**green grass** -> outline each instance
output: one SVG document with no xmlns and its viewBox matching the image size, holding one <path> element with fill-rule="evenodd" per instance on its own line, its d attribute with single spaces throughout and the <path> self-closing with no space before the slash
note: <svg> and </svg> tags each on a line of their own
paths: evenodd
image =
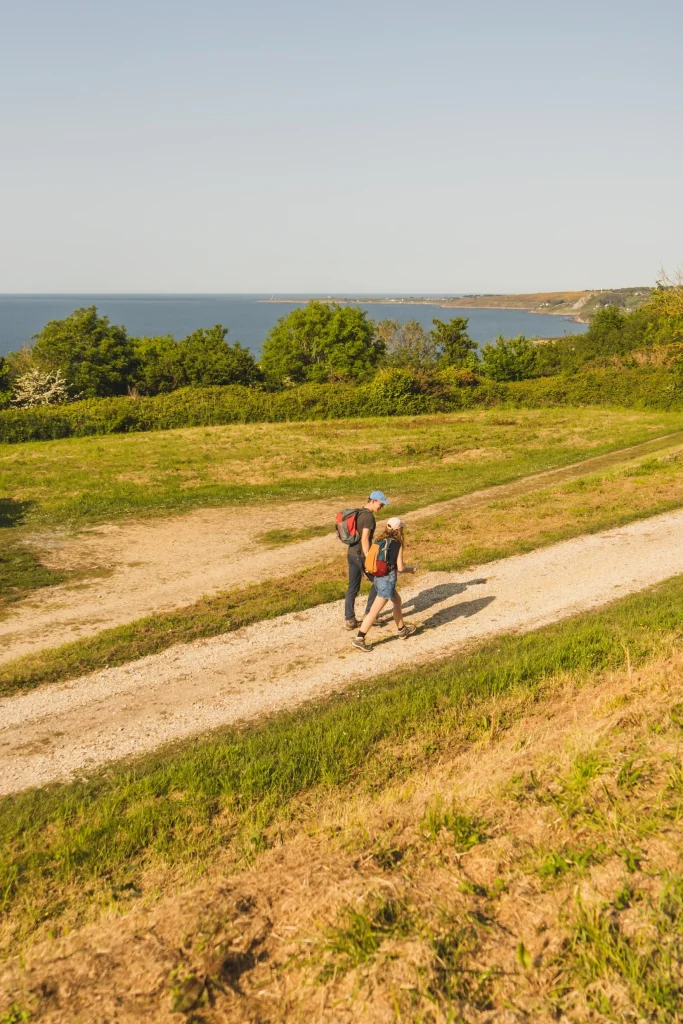
<svg viewBox="0 0 683 1024">
<path fill-rule="evenodd" d="M 20 1007 L 18 1003 L 12 1003 L 0 1016 L 0 1024 L 23 1024 L 23 1022 L 29 1022 L 32 1016 L 29 1010 Z"/>
<path fill-rule="evenodd" d="M 457 809 L 454 804 L 450 809 L 445 807 L 442 797 L 437 797 L 426 807 L 424 815 L 420 824 L 422 833 L 425 837 L 434 840 L 443 831 L 449 833 L 451 841 L 457 852 L 465 852 L 486 839 L 485 824 L 481 821 L 465 814 Z"/>
<path fill-rule="evenodd" d="M 683 461 L 678 453 L 666 452 L 658 458 L 646 458 L 639 463 L 617 466 L 607 473 L 590 474 L 545 488 L 532 487 L 526 492 L 500 500 L 494 500 L 474 514 L 456 509 L 418 523 L 409 538 L 411 550 L 419 564 L 428 569 L 443 571 L 457 571 L 466 567 L 535 550 L 570 538 L 599 532 L 680 508 L 683 504 Z M 498 543 L 489 543 L 494 536 Z"/>
<path fill-rule="evenodd" d="M 350 906 L 343 907 L 340 914 L 340 923 L 327 929 L 321 950 L 327 961 L 317 977 L 322 982 L 347 973 L 354 968 L 366 963 L 375 956 L 386 939 L 402 937 L 410 933 L 412 921 L 410 909 L 402 902 L 392 899 L 374 897 L 366 901 L 366 905 L 360 909 Z"/>
<path fill-rule="evenodd" d="M 67 574 L 53 571 L 43 565 L 38 554 L 33 548 L 19 542 L 15 538 L 5 539 L 0 531 L 0 614 L 4 606 L 22 599 L 34 590 L 62 582 L 67 578 Z"/>
<path fill-rule="evenodd" d="M 639 509 L 632 509 L 616 512 L 607 509 L 604 514 L 594 516 L 590 522 L 578 520 L 567 524 L 560 529 L 541 531 L 533 538 L 518 539 L 497 545 L 466 545 L 456 556 L 424 558 L 420 563 L 421 567 L 432 571 L 455 572 L 474 566 L 526 553 L 577 537 L 590 535 L 609 529 L 615 529 L 633 522 L 652 517 L 681 508 L 683 502 L 678 498 L 656 500 L 647 506 Z"/>
<path fill-rule="evenodd" d="M 683 427 L 683 414 L 584 408 L 516 411 L 488 411 L 375 419 L 278 424 L 254 424 L 69 439 L 0 446 L 0 492 L 13 511 L 13 525 L 66 524 L 73 528 L 122 516 L 163 514 L 225 504 L 337 498 L 341 502 L 363 498 L 378 485 L 405 510 L 633 444 Z"/>
<path fill-rule="evenodd" d="M 23 542 L 19 531 L 13 529 L 26 515 L 31 503 L 0 498 L 0 615 L 3 607 L 22 598 L 35 589 L 60 583 L 66 578 L 66 574 L 54 572 L 43 565 L 35 548 Z"/>
<path fill-rule="evenodd" d="M 392 418 L 390 431 L 384 418 L 289 424 L 258 424 L 69 439 L 0 446 L 0 524 L 3 533 L 0 560 L 0 602 L 15 601 L 38 588 L 61 582 L 67 577 L 43 566 L 40 552 L 26 539 L 32 528 L 61 526 L 76 530 L 98 522 L 124 517 L 179 513 L 206 506 L 335 498 L 340 506 L 359 502 L 379 484 L 394 500 L 393 511 L 403 511 L 513 480 L 537 471 L 577 461 L 676 430 L 683 425 L 683 415 L 591 409 L 543 409 L 502 413 L 495 411 Z M 458 559 L 430 560 L 434 567 L 456 568 L 475 561 L 530 549 L 521 542 L 497 546 L 475 545 Z M 325 535 L 333 524 L 314 523 L 296 528 L 270 529 L 258 539 L 272 547 Z"/>
<path fill-rule="evenodd" d="M 207 863 L 229 847 L 231 859 L 247 861 L 269 843 L 269 825 L 295 811 L 293 802 L 313 788 L 334 789 L 356 784 L 378 789 L 398 773 L 405 775 L 420 762 L 420 753 L 408 753 L 413 739 L 436 749 L 457 731 L 460 741 L 475 738 L 490 730 L 484 702 L 503 694 L 524 693 L 532 699 L 552 677 L 568 672 L 579 678 L 624 664 L 626 647 L 634 667 L 679 639 L 683 617 L 683 578 L 678 577 L 640 595 L 621 600 L 605 610 L 526 635 L 501 638 L 468 655 L 404 671 L 354 689 L 334 701 L 276 718 L 264 726 L 225 731 L 177 749 L 162 751 L 130 765 L 114 765 L 88 780 L 8 797 L 0 803 L 0 902 L 13 922 L 11 942 L 43 926 L 58 931 L 61 923 L 118 900 L 121 892 L 143 889 L 149 871 Z"/>
<path fill-rule="evenodd" d="M 313 538 L 327 535 L 335 531 L 328 525 L 305 527 L 295 529 L 272 529 L 260 535 L 257 539 L 269 547 L 277 547 Z"/>
<path fill-rule="evenodd" d="M 570 1019 L 585 1019 L 575 1002 L 583 997 L 598 1020 L 643 1020 L 674 1023 L 679 1020 L 683 986 L 680 969 L 683 958 L 683 877 L 673 869 L 680 846 L 680 829 L 682 820 L 680 755 L 674 735 L 657 752 L 657 740 L 665 737 L 672 726 L 680 729 L 676 707 L 649 709 L 646 696 L 653 682 L 646 672 L 632 691 L 647 714 L 601 730 L 594 747 L 578 754 L 568 769 L 555 776 L 546 761 L 540 781 L 536 776 L 512 798 L 530 806 L 544 804 L 562 814 L 564 839 L 558 844 L 554 827 L 544 828 L 543 848 L 533 847 L 530 859 L 523 853 L 516 874 L 529 877 L 529 867 L 539 876 L 544 889 L 559 886 L 564 894 L 560 919 L 565 938 L 545 965 L 545 978 L 537 977 L 536 986 L 548 986 L 546 995 L 558 1018 L 562 1008 Z M 665 676 L 662 689 L 669 691 Z M 642 756 L 649 742 L 648 757 Z M 540 892 L 535 900 L 542 905 Z"/>
<path fill-rule="evenodd" d="M 587 988 L 589 1005 L 614 1020 L 618 1010 L 618 1001 L 613 1005 L 615 986 L 626 987 L 633 1008 L 643 1015 L 641 1019 L 664 1022 L 678 1020 L 683 996 L 683 985 L 680 979 L 680 966 L 683 956 L 683 876 L 671 873 L 658 899 L 651 901 L 648 913 L 636 935 L 627 932 L 615 918 L 611 907 L 584 907 L 579 900 L 567 958 L 574 980 Z"/>
</svg>

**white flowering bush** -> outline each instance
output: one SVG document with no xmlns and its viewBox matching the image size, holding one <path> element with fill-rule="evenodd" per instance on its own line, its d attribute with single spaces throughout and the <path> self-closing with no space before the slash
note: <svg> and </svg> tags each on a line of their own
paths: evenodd
<svg viewBox="0 0 683 1024">
<path fill-rule="evenodd" d="M 50 371 L 43 371 L 37 368 L 32 368 L 17 378 L 14 385 L 13 404 L 26 408 L 58 404 L 64 402 L 68 399 L 68 389 L 66 381 L 60 370 Z"/>
</svg>

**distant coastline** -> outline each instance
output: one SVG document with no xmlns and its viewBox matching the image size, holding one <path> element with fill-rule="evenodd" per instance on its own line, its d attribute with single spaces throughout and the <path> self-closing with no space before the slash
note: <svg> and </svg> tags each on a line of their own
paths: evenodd
<svg viewBox="0 0 683 1024">
<path fill-rule="evenodd" d="M 652 290 L 649 286 L 608 290 L 604 289 L 568 292 L 530 293 L 501 295 L 489 294 L 476 294 L 448 297 L 411 296 L 391 297 L 312 296 L 297 298 L 273 298 L 257 300 L 264 303 L 300 304 L 315 301 L 335 303 L 373 305 L 429 305 L 446 309 L 461 309 L 516 310 L 531 314 L 557 316 L 571 322 L 588 324 L 592 313 L 609 305 L 616 305 L 626 312 L 630 312 L 647 302 Z"/>
<path fill-rule="evenodd" d="M 485 304 L 469 305 L 459 300 L 448 301 L 443 299 L 431 299 L 424 297 L 398 298 L 373 298 L 365 297 L 361 298 L 329 296 L 323 297 L 315 297 L 259 299 L 259 303 L 270 304 L 290 304 L 299 305 L 315 301 L 326 303 L 357 304 L 370 305 L 428 305 L 443 309 L 454 308 L 466 310 L 470 309 L 515 310 L 532 314 L 558 316 L 570 321 L 579 323 L 589 322 L 576 314 L 571 314 L 562 310 L 536 309 L 530 306 L 495 304 Z"/>
</svg>

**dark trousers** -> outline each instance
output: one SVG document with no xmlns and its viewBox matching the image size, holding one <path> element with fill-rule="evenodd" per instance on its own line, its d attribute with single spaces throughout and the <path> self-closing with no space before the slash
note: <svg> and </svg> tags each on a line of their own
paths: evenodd
<svg viewBox="0 0 683 1024">
<path fill-rule="evenodd" d="M 355 601 L 360 589 L 363 576 L 366 575 L 363 564 L 364 560 L 362 554 L 358 555 L 348 552 L 349 585 L 346 596 L 345 605 L 345 617 L 348 622 L 355 618 Z M 373 582 L 368 598 L 365 614 L 369 611 L 377 595 L 375 587 Z"/>
</svg>

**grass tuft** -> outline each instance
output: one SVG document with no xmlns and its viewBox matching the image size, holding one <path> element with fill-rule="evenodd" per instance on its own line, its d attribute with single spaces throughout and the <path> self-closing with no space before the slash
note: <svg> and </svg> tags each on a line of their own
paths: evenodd
<svg viewBox="0 0 683 1024">
<path fill-rule="evenodd" d="M 0 1014 L 0 1024 L 23 1024 L 30 1021 L 32 1016 L 29 1010 L 21 1007 L 16 1003 L 12 1003 L 4 1012 Z"/>
<path fill-rule="evenodd" d="M 449 833 L 456 852 L 464 852 L 485 841 L 489 837 L 484 829 L 484 823 L 478 819 L 469 816 L 456 809 L 455 803 L 450 809 L 445 809 L 442 797 L 436 797 L 430 802 L 420 823 L 423 836 L 433 840 L 444 830 Z"/>
<path fill-rule="evenodd" d="M 328 525 L 304 527 L 296 529 L 273 529 L 262 534 L 256 538 L 268 547 L 278 547 L 305 540 L 327 535 L 333 532 Z"/>
<path fill-rule="evenodd" d="M 410 931 L 411 917 L 408 907 L 402 901 L 373 897 L 360 911 L 351 906 L 342 907 L 340 924 L 327 929 L 322 946 L 326 961 L 318 976 L 320 983 L 342 975 L 372 959 L 376 955 L 384 941 L 390 937 L 403 937 Z"/>
</svg>

